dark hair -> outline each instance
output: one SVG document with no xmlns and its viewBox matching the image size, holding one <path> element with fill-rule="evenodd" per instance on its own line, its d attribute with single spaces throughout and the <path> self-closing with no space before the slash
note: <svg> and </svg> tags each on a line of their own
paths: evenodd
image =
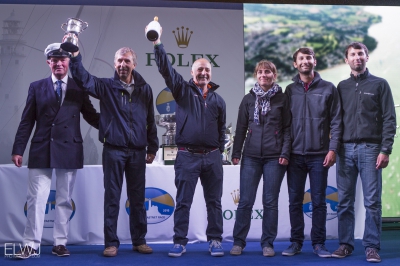
<svg viewBox="0 0 400 266">
<path fill-rule="evenodd" d="M 358 42 L 354 42 L 350 44 L 346 47 L 345 52 L 345 58 L 347 58 L 349 49 L 351 48 L 358 49 L 363 49 L 367 57 L 368 55 L 368 48 L 362 43 Z"/>
<path fill-rule="evenodd" d="M 257 73 L 259 69 L 263 67 L 263 68 L 271 70 L 272 73 L 276 75 L 277 75 L 277 71 L 276 67 L 273 63 L 265 59 L 260 61 L 256 64 L 253 75 L 255 77 L 257 77 Z"/>
<path fill-rule="evenodd" d="M 298 53 L 306 54 L 311 55 L 312 55 L 315 60 L 315 54 L 312 48 L 304 47 L 302 47 L 295 51 L 295 53 L 293 55 L 293 61 L 296 62 L 297 57 Z"/>
</svg>

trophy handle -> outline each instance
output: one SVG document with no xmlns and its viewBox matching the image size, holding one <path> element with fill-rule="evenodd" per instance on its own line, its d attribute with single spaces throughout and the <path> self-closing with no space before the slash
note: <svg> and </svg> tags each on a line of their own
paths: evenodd
<svg viewBox="0 0 400 266">
<path fill-rule="evenodd" d="M 65 33 L 66 31 L 67 30 L 62 27 L 67 26 L 67 23 L 63 23 L 62 25 L 61 23 L 61 29 L 64 30 Z"/>
<path fill-rule="evenodd" d="M 85 25 L 84 26 L 81 30 L 81 32 L 85 30 L 88 26 L 88 23 L 87 22 L 83 22 Z"/>
</svg>

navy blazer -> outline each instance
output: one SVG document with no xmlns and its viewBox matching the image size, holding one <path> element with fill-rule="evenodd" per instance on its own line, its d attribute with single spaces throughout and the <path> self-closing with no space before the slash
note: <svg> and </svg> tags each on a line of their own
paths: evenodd
<svg viewBox="0 0 400 266">
<path fill-rule="evenodd" d="M 98 129 L 99 119 L 99 115 L 94 108 L 87 93 L 77 86 L 73 79 L 68 77 L 67 87 L 65 97 L 61 106 L 59 106 L 51 77 L 36 81 L 30 84 L 27 100 L 15 138 L 12 153 L 14 155 L 23 155 L 33 128 L 36 125 L 34 134 L 32 138 L 29 155 L 28 168 L 52 168 L 75 169 L 83 168 L 83 141 L 80 128 L 80 113 L 82 113 L 84 118 L 89 124 Z"/>
</svg>

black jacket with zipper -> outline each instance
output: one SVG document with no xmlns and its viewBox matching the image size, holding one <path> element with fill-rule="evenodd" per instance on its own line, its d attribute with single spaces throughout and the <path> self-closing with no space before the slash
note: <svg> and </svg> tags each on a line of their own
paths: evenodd
<svg viewBox="0 0 400 266">
<path fill-rule="evenodd" d="M 291 80 L 295 81 L 287 86 L 285 93 L 289 98 L 292 115 L 291 135 L 292 139 L 292 153 L 299 155 L 325 155 L 331 150 L 336 152 L 339 146 L 342 129 L 341 105 L 338 91 L 334 85 L 330 82 L 323 80 L 318 73 L 314 71 L 314 80 L 310 85 L 308 91 L 306 92 L 298 74 Z"/>
<path fill-rule="evenodd" d="M 232 158 L 241 158 L 242 148 L 244 141 L 243 155 L 256 158 L 284 158 L 289 160 L 291 143 L 290 134 L 291 115 L 287 96 L 280 89 L 270 100 L 271 110 L 265 116 L 260 114 L 259 117 L 260 124 L 258 126 L 254 121 L 254 112 L 256 96 L 252 90 L 245 95 L 240 105 L 238 115 L 234 143 L 232 151 Z"/>
<path fill-rule="evenodd" d="M 368 142 L 372 143 L 381 144 L 381 151 L 387 154 L 391 153 L 394 140 L 394 136 L 396 132 L 396 117 L 394 104 L 392 94 L 389 85 L 385 79 L 371 75 L 367 69 L 364 73 L 358 76 L 351 75 L 348 79 L 341 81 L 338 85 L 338 90 L 341 97 L 343 112 L 343 134 L 342 141 L 352 143 Z"/>
</svg>

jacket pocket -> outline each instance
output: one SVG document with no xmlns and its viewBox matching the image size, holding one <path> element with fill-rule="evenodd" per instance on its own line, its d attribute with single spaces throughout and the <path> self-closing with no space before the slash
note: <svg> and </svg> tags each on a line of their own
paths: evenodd
<svg viewBox="0 0 400 266">
<path fill-rule="evenodd" d="M 248 128 L 246 137 L 245 142 L 245 146 L 249 146 L 250 144 L 250 143 L 252 136 L 252 132 L 253 134 L 252 129 L 250 126 Z"/>
<path fill-rule="evenodd" d="M 278 150 L 281 150 L 282 146 L 282 140 L 283 138 L 282 133 L 279 129 L 275 129 L 274 136 L 275 134 L 275 145 Z"/>
<path fill-rule="evenodd" d="M 106 136 L 110 129 L 112 122 L 114 118 L 112 116 L 111 119 L 106 128 L 104 132 L 104 136 Z"/>
<path fill-rule="evenodd" d="M 186 113 L 183 119 L 178 119 L 181 120 L 180 124 L 177 120 L 176 124 L 179 125 L 179 124 L 181 125 L 180 128 L 177 128 L 177 132 L 179 132 L 179 134 L 182 134 L 183 131 L 187 122 L 187 118 L 188 116 Z"/>
</svg>

